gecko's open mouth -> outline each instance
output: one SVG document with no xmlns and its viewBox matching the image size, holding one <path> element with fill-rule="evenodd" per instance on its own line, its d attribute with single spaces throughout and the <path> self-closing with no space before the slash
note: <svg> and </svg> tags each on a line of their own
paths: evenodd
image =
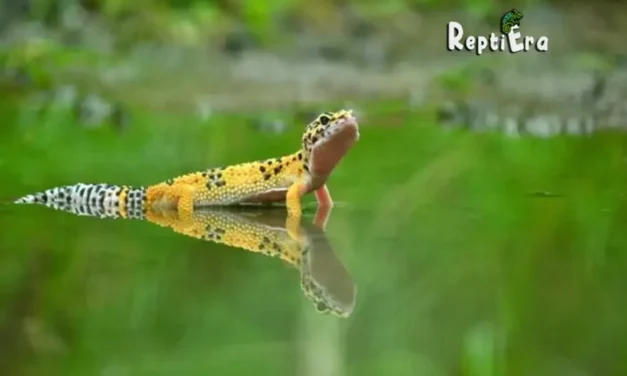
<svg viewBox="0 0 627 376">
<path fill-rule="evenodd" d="M 310 172 L 315 176 L 328 176 L 333 169 L 340 161 L 355 142 L 359 141 L 359 128 L 356 118 L 349 114 L 337 120 L 337 123 L 326 129 L 319 140 L 312 146 L 311 167 Z"/>
</svg>

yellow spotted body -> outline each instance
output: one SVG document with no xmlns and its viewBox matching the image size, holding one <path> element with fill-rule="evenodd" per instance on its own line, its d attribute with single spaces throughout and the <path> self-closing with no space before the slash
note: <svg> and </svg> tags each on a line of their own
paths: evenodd
<svg viewBox="0 0 627 376">
<path fill-rule="evenodd" d="M 226 206 L 238 204 L 285 202 L 290 216 L 297 220 L 301 214 L 300 198 L 305 194 L 314 191 L 320 206 L 332 206 L 332 200 L 325 184 L 332 171 L 352 146 L 359 139 L 358 124 L 351 111 L 342 110 L 334 113 L 329 112 L 321 114 L 307 126 L 301 140 L 301 147 L 298 151 L 282 157 L 215 168 L 186 174 L 149 187 L 133 187 L 104 184 L 77 184 L 54 188 L 38 193 L 25 196 L 14 202 L 20 204 L 42 204 L 55 209 L 69 211 L 77 214 L 103 217 L 144 218 L 149 210 L 176 209 L 181 218 L 191 218 L 194 209 L 213 206 Z"/>
<path fill-rule="evenodd" d="M 284 201 L 286 193 L 289 187 L 300 179 L 306 179 L 304 166 L 301 151 L 287 156 L 260 161 L 244 163 L 221 168 L 213 168 L 203 172 L 196 172 L 184 175 L 147 188 L 148 205 L 176 207 L 177 198 L 187 194 L 191 194 L 194 207 L 213 206 L 226 206 L 238 203 L 256 203 Z"/>
</svg>

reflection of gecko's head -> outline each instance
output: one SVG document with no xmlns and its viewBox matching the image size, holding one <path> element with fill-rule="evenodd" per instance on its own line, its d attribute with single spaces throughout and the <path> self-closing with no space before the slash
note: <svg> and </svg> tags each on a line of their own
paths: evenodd
<svg viewBox="0 0 627 376">
<path fill-rule="evenodd" d="M 325 177 L 329 175 L 334 168 L 352 146 L 359 138 L 359 132 L 357 120 L 353 115 L 351 110 L 342 110 L 335 112 L 326 112 L 321 114 L 313 121 L 308 125 L 302 137 L 303 162 L 311 175 L 318 177 Z"/>
<path fill-rule="evenodd" d="M 351 278 L 343 267 L 339 270 L 335 268 L 330 268 L 326 270 L 315 270 L 323 268 L 316 268 L 311 261 L 311 257 L 310 250 L 304 250 L 301 261 L 301 287 L 304 294 L 314 305 L 318 312 L 327 314 L 329 313 L 342 318 L 346 318 L 351 315 L 354 307 L 356 292 L 355 286 Z"/>
</svg>

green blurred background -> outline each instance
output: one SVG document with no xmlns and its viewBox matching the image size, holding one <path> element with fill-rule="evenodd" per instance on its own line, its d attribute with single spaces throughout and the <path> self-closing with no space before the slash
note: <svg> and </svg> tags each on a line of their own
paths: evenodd
<svg viewBox="0 0 627 376">
<path fill-rule="evenodd" d="M 297 0 L 235 1 L 3 0 L 0 9 L 0 118 L 0 199 L 8 202 L 22 195 L 65 184 L 87 182 L 139 185 L 155 183 L 187 172 L 294 152 L 305 124 L 319 112 L 353 107 L 361 125 L 361 139 L 331 177 L 329 187 L 336 202 L 326 233 L 338 257 L 350 273 L 358 289 L 354 312 L 347 320 L 318 314 L 300 292 L 298 271 L 268 257 L 185 237 L 148 223 L 79 217 L 39 207 L 0 205 L 0 375 L 400 375 L 548 375 L 627 375 L 627 253 L 625 189 L 627 162 L 624 113 L 625 12 L 619 2 L 510 2 L 482 0 L 301 1 Z M 445 51 L 445 22 L 457 19 L 478 35 L 496 31 L 499 17 L 513 6 L 526 14 L 520 29 L 526 34 L 550 36 L 549 53 L 471 55 Z M 443 118 L 441 108 L 452 103 L 456 109 Z"/>
</svg>

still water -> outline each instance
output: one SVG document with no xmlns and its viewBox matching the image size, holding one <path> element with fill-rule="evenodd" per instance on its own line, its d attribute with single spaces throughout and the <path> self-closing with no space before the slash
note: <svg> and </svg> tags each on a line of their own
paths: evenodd
<svg viewBox="0 0 627 376">
<path fill-rule="evenodd" d="M 328 183 L 336 204 L 323 227 L 310 197 L 302 222 L 287 228 L 284 209 L 198 211 L 192 221 L 181 222 L 174 213 L 160 213 L 153 222 L 80 217 L 46 208 L 5 205 L 0 210 L 0 339 L 0 375 L 198 375 L 202 374 L 315 375 L 618 375 L 627 373 L 626 235 L 627 211 L 624 196 L 627 168 L 624 136 L 600 135 L 584 139 L 512 140 L 497 136 L 456 133 L 426 126 L 407 117 L 402 127 L 362 127 L 362 138 Z M 237 141 L 220 157 L 209 147 L 209 156 L 184 150 L 204 150 L 194 127 L 189 134 L 154 149 L 150 143 L 163 145 L 168 133 L 134 150 L 137 139 L 122 142 L 104 134 L 79 136 L 67 130 L 41 137 L 5 139 L 0 155 L 5 177 L 11 178 L 2 196 L 17 196 L 53 186 L 85 180 L 135 184 L 193 169 L 211 159 L 216 164 L 266 157 L 279 150 L 292 151 L 283 140 L 266 140 L 267 149 L 252 149 L 259 139 L 234 138 L 215 130 L 220 137 Z M 172 164 L 153 168 L 146 162 L 123 164 L 130 160 L 168 160 L 168 152 L 178 156 Z M 76 149 L 64 151 L 65 140 Z M 299 139 L 296 131 L 284 139 Z M 44 163 L 43 150 L 51 152 Z"/>
</svg>

